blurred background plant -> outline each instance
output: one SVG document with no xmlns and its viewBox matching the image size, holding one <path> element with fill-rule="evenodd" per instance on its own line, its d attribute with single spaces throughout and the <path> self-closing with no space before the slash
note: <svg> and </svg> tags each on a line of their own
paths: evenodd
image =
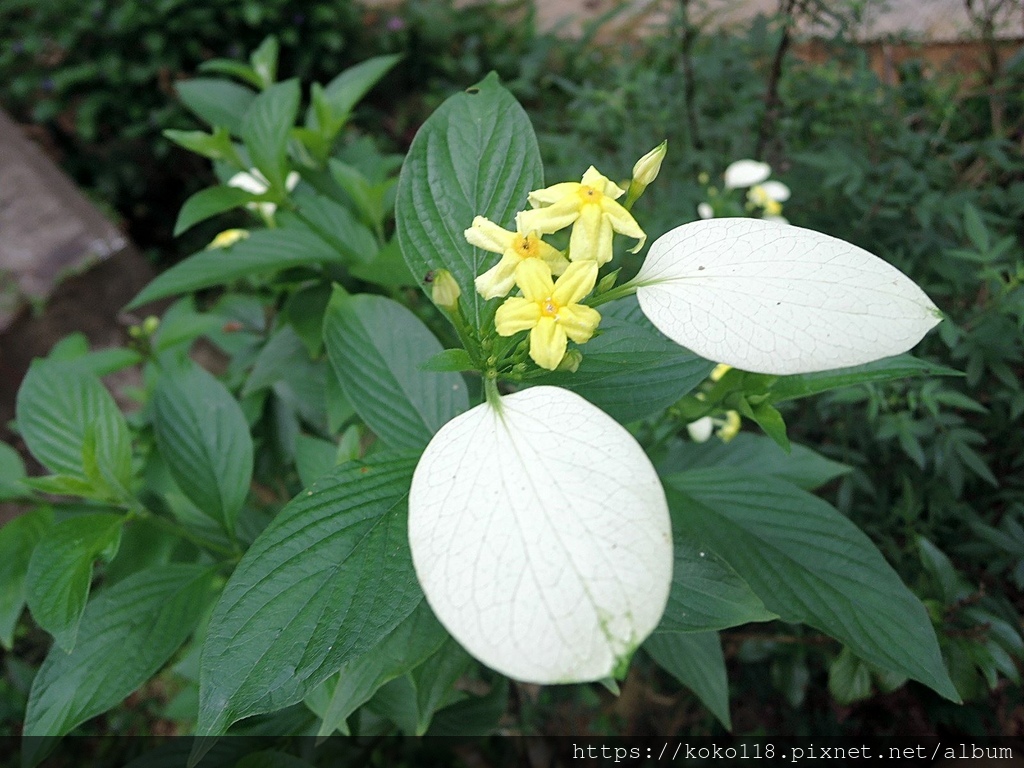
<svg viewBox="0 0 1024 768">
<path fill-rule="evenodd" d="M 774 178 L 793 191 L 784 211 L 790 222 L 849 240 L 896 265 L 923 286 L 949 318 L 916 351 L 923 358 L 965 372 L 962 378 L 917 378 L 894 384 L 863 385 L 782 406 L 791 438 L 853 468 L 825 486 L 824 495 L 865 530 L 930 608 L 955 682 L 968 704 L 956 708 L 918 686 L 903 687 L 816 634 L 783 624 L 724 632 L 737 735 L 752 737 L 766 727 L 798 739 L 857 732 L 879 737 L 889 712 L 909 713 L 915 728 L 984 736 L 1024 734 L 1024 705 L 1019 686 L 1024 578 L 1024 142 L 1024 53 L 986 55 L 980 75 L 943 72 L 912 56 L 884 81 L 848 34 L 864 7 L 859 3 L 782 2 L 783 18 L 759 18 L 741 33 L 706 29 L 693 22 L 693 3 L 682 0 L 663 24 L 642 39 L 599 43 L 606 18 L 572 41 L 538 33 L 527 3 L 486 4 L 466 14 L 446 0 L 404 3 L 384 12 L 342 2 L 187 3 L 11 2 L 0 7 L 0 21 L 10 40 L 0 53 L 0 102 L 23 121 L 38 125 L 80 184 L 121 216 L 133 237 L 166 264 L 202 247 L 220 230 L 254 221 L 242 207 L 194 227 L 191 237 L 173 240 L 174 214 L 190 194 L 249 169 L 248 159 L 219 160 L 216 179 L 201 158 L 178 149 L 162 131 L 184 144 L 203 116 L 203 80 L 231 75 L 237 87 L 263 88 L 258 59 L 244 61 L 273 32 L 280 43 L 280 70 L 305 82 L 327 83 L 346 67 L 375 55 L 403 54 L 344 130 L 333 164 L 312 156 L 311 167 L 327 168 L 344 204 L 385 255 L 391 237 L 390 196 L 396 162 L 421 121 L 443 98 L 495 69 L 528 109 L 537 128 L 549 178 L 577 178 L 590 163 L 624 179 L 635 159 L 666 137 L 671 147 L 658 181 L 639 203 L 651 238 L 690 219 L 729 164 L 744 157 L 771 164 Z M 555 731 L 713 733 L 721 726 L 652 666 L 640 664 L 618 700 L 586 689 L 513 690 L 519 721 Z M 190 339 L 204 332 L 199 310 L 210 309 L 218 328 L 244 332 L 210 331 L 238 360 L 226 380 L 241 387 L 259 350 L 292 332 L 270 332 L 258 303 L 231 296 L 206 308 L 183 302 L 166 316 L 156 337 Z M 280 366 L 275 380 L 255 389 L 251 416 L 265 468 L 292 460 L 303 400 L 299 388 L 317 376 L 291 381 Z M 32 667 L 6 655 L 0 712 L 18 712 Z M 826 31 L 827 60 L 793 55 L 793 23 L 801 16 Z M 251 287 L 278 298 L 289 329 L 301 333 L 297 280 Z M 995 51 L 986 16 L 978 16 L 979 39 Z M 305 442 L 306 461 L 320 460 L 325 446 Z M 337 424 L 345 414 L 313 414 Z"/>
</svg>

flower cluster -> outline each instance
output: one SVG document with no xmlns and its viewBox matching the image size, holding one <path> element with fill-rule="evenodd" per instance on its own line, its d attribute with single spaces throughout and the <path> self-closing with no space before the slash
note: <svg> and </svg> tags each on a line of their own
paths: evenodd
<svg viewBox="0 0 1024 768">
<path fill-rule="evenodd" d="M 486 299 L 505 297 L 516 286 L 521 295 L 508 298 L 498 310 L 495 318 L 497 334 L 507 337 L 528 329 L 530 358 L 541 367 L 553 371 L 564 359 L 569 339 L 580 345 L 591 339 L 601 320 L 599 312 L 581 303 L 594 289 L 600 267 L 612 260 L 614 233 L 637 239 L 631 252 L 637 252 L 646 243 L 646 235 L 625 206 L 616 201 L 628 193 L 591 166 L 579 182 L 564 182 L 529 193 L 530 209 L 517 213 L 515 233 L 479 215 L 465 232 L 466 241 L 481 249 L 502 255 L 498 263 L 475 279 L 476 290 Z M 664 143 L 636 163 L 627 201 L 628 206 L 655 179 L 666 149 Z M 545 236 L 572 226 L 567 253 L 560 252 L 541 238 Z"/>
<path fill-rule="evenodd" d="M 724 194 L 714 187 L 708 187 L 709 201 L 701 202 L 696 208 L 701 219 L 709 219 L 724 215 L 760 214 L 760 218 L 784 223 L 788 221 L 782 216 L 782 204 L 788 200 L 791 194 L 790 189 L 784 184 L 776 180 L 769 180 L 773 169 L 766 163 L 745 159 L 733 162 L 726 168 L 723 181 Z M 741 209 L 730 210 L 730 203 L 735 204 L 729 194 L 735 190 L 746 190 L 746 198 Z M 699 181 L 706 185 L 710 177 L 702 173 Z"/>
<path fill-rule="evenodd" d="M 672 587 L 673 543 L 666 496 L 654 465 L 631 433 L 592 403 L 567 389 L 542 384 L 500 395 L 493 377 L 485 379 L 486 401 L 449 421 L 432 438 L 416 467 L 409 495 L 409 541 L 414 567 L 430 607 L 447 630 L 477 659 L 516 680 L 544 684 L 600 680 L 623 674 L 634 651 L 658 626 Z M 906 351 L 939 321 L 940 313 L 919 287 L 892 266 L 848 242 L 765 218 L 715 218 L 679 226 L 655 240 L 635 278 L 612 290 L 617 297 L 634 293 L 646 318 L 666 336 L 704 358 L 720 362 L 711 379 L 725 375 L 729 365 L 754 374 L 787 375 L 854 366 Z M 565 358 L 568 339 L 581 344 L 592 336 L 601 316 L 583 302 L 593 289 L 600 267 L 611 259 L 613 233 L 629 235 L 642 247 L 646 237 L 627 210 L 652 177 L 649 158 L 640 162 L 626 192 L 591 167 L 579 183 L 559 184 L 530 193 L 531 209 L 519 213 L 513 233 L 479 216 L 465 235 L 471 244 L 502 256 L 496 265 L 477 278 L 475 288 L 486 298 L 506 297 L 517 285 L 520 295 L 506 298 L 495 314 L 496 331 L 504 337 L 530 330 L 529 353 L 540 367 L 554 369 Z M 728 410 L 688 424 L 692 439 L 731 438 L 739 428 L 739 415 Z M 458 286 L 447 272 L 433 274 L 433 299 L 459 323 Z M 727 180 L 730 188 L 773 191 L 762 168 L 735 164 Z M 568 251 L 560 254 L 541 237 L 571 225 Z"/>
</svg>

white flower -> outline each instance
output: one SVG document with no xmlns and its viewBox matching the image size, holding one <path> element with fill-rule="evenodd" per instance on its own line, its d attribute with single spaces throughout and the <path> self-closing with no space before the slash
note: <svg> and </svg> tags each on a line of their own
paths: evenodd
<svg viewBox="0 0 1024 768">
<path fill-rule="evenodd" d="M 715 425 L 710 416 L 705 416 L 687 425 L 687 430 L 689 435 L 694 442 L 703 443 L 710 439 L 714 431 Z"/>
<path fill-rule="evenodd" d="M 251 168 L 249 172 L 238 172 L 229 179 L 227 186 L 239 188 L 256 195 L 261 195 L 267 192 L 270 186 L 269 182 L 263 174 L 256 168 Z M 257 211 L 266 219 L 272 218 L 277 208 L 276 204 L 267 202 L 250 203 L 245 207 Z M 289 192 L 296 187 L 300 179 L 300 175 L 296 171 L 291 171 L 286 178 L 286 188 Z"/>
<path fill-rule="evenodd" d="M 697 212 L 701 219 L 709 219 L 714 218 L 714 211 L 711 205 L 706 202 L 700 202 L 697 207 Z"/>
<path fill-rule="evenodd" d="M 768 198 L 779 203 L 785 202 L 791 197 L 791 192 L 787 185 L 781 182 L 774 180 L 768 180 L 759 185 Z"/>
<path fill-rule="evenodd" d="M 542 684 L 593 681 L 623 672 L 633 652 L 658 624 L 667 602 L 672 570 L 672 543 L 666 499 L 655 470 L 637 442 L 622 426 L 584 399 L 562 388 L 538 386 L 482 404 L 452 420 L 434 436 L 416 467 L 409 498 L 409 536 L 414 566 L 429 604 L 445 628 L 476 658 L 498 671 L 518 680 Z"/>
<path fill-rule="evenodd" d="M 768 180 L 772 170 L 768 164 L 748 159 L 734 161 L 726 169 L 724 175 L 724 185 L 726 189 L 737 189 L 750 187 Z"/>
<path fill-rule="evenodd" d="M 795 374 L 854 366 L 907 351 L 942 319 L 938 310 L 920 288 L 896 268 L 860 248 L 827 235 L 773 221 L 739 218 L 725 218 L 689 223 L 667 233 L 653 244 L 635 281 L 640 306 L 651 322 L 670 338 L 703 357 L 749 371 L 773 374 Z"/>
</svg>

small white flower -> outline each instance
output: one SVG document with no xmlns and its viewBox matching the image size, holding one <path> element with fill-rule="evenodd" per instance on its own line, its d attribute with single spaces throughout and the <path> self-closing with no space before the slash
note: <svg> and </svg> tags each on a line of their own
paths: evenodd
<svg viewBox="0 0 1024 768">
<path fill-rule="evenodd" d="M 790 198 L 791 192 L 787 185 L 776 180 L 769 180 L 760 184 L 761 188 L 769 199 L 773 200 L 779 203 L 784 203 Z"/>
<path fill-rule="evenodd" d="M 705 416 L 687 425 L 687 430 L 689 435 L 694 442 L 703 443 L 710 439 L 714 431 L 715 425 L 710 416 Z"/>
<path fill-rule="evenodd" d="M 228 186 L 239 188 L 256 195 L 261 195 L 267 192 L 270 186 L 269 182 L 263 174 L 256 168 L 252 168 L 249 172 L 239 172 L 233 175 L 227 182 Z M 272 218 L 277 208 L 276 204 L 268 202 L 246 204 L 248 209 L 257 211 L 266 219 Z M 291 171 L 286 178 L 286 189 L 290 192 L 296 187 L 300 179 L 300 175 L 296 171 Z"/>
<path fill-rule="evenodd" d="M 726 168 L 724 176 L 724 185 L 726 189 L 738 189 L 750 187 L 768 180 L 771 173 L 771 168 L 768 164 L 748 159 L 734 161 Z"/>
<path fill-rule="evenodd" d="M 706 202 L 700 202 L 697 207 L 697 212 L 701 219 L 709 219 L 714 218 L 714 211 L 711 205 Z"/>
</svg>

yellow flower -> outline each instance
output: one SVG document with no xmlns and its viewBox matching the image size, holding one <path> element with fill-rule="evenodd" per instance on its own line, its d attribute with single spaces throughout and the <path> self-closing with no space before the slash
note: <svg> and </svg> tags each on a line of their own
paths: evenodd
<svg viewBox="0 0 1024 768">
<path fill-rule="evenodd" d="M 523 261 L 516 271 L 516 279 L 523 296 L 509 298 L 498 308 L 495 318 L 497 332 L 503 336 L 510 336 L 524 330 L 530 330 L 530 356 L 542 368 L 554 370 L 565 356 L 568 338 L 579 344 L 589 341 L 600 321 L 600 314 L 592 308 L 577 303 L 593 290 L 599 269 L 594 261 L 575 262 L 569 265 L 557 282 L 553 283 L 550 269 L 540 259 L 528 259 Z"/>
<path fill-rule="evenodd" d="M 782 206 L 780 202 L 772 198 L 762 185 L 756 185 L 749 190 L 747 195 L 749 203 L 754 207 L 762 209 L 766 215 L 773 216 L 777 216 L 781 214 L 782 210 Z"/>
<path fill-rule="evenodd" d="M 728 443 L 739 433 L 741 425 L 741 419 L 738 412 L 731 410 L 726 412 L 725 416 L 724 423 L 720 424 L 717 431 L 718 436 L 723 442 Z"/>
<path fill-rule="evenodd" d="M 531 192 L 528 199 L 535 209 L 520 213 L 520 225 L 523 229 L 548 234 L 572 225 L 569 253 L 572 261 L 594 260 L 599 267 L 611 260 L 613 231 L 639 240 L 631 252 L 635 253 L 642 248 L 646 240 L 646 235 L 629 212 L 615 200 L 625 192 L 591 166 L 583 176 L 581 183 L 565 182 Z"/>
<path fill-rule="evenodd" d="M 728 371 L 732 369 L 732 366 L 725 364 L 718 364 L 710 373 L 709 377 L 712 382 L 718 382 Z"/>
<path fill-rule="evenodd" d="M 486 300 L 507 295 L 515 283 L 516 268 L 526 259 L 535 258 L 542 260 L 550 267 L 552 275 L 562 275 L 569 263 L 558 250 L 543 241 L 532 231 L 525 234 L 521 227 L 518 232 L 507 231 L 483 216 L 476 216 L 470 229 L 465 230 L 464 235 L 469 244 L 491 252 L 502 254 L 501 260 L 493 267 L 476 278 L 475 284 L 478 291 Z"/>
<path fill-rule="evenodd" d="M 239 229 L 229 229 L 221 232 L 208 244 L 207 249 L 218 249 L 230 247 L 241 240 L 249 237 L 249 232 L 244 229 Z"/>
</svg>

